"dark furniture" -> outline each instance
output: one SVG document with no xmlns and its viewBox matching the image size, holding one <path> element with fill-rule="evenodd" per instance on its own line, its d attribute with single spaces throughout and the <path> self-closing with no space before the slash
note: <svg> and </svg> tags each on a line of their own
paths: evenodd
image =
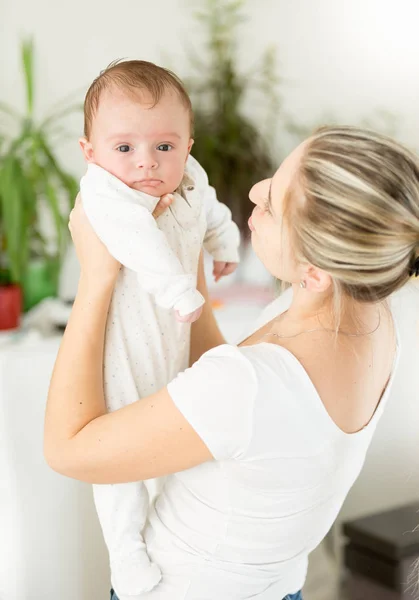
<svg viewBox="0 0 419 600">
<path fill-rule="evenodd" d="M 415 560 L 419 559 L 419 497 L 418 503 L 358 519 L 344 524 L 343 532 L 347 539 L 344 554 L 344 563 L 347 570 L 346 587 L 349 600 L 419 600 L 419 565 L 414 569 Z"/>
</svg>

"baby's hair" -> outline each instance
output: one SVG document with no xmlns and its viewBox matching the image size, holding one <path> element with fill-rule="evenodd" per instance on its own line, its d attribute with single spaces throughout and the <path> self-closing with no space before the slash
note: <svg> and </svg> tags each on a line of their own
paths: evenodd
<svg viewBox="0 0 419 600">
<path fill-rule="evenodd" d="M 193 112 L 190 98 L 182 82 L 174 73 L 167 69 L 146 61 L 138 60 L 116 60 L 100 73 L 90 86 L 85 97 L 84 108 L 84 134 L 89 140 L 93 119 L 98 109 L 101 95 L 106 90 L 113 89 L 126 92 L 138 99 L 138 93 L 147 92 L 151 97 L 154 106 L 158 104 L 164 93 L 169 90 L 174 91 L 190 114 L 190 120 L 191 138 L 193 134 Z"/>
</svg>

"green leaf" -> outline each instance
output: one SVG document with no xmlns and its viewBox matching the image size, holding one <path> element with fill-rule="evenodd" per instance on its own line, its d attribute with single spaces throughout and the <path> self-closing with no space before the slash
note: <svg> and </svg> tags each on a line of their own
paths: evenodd
<svg viewBox="0 0 419 600">
<path fill-rule="evenodd" d="M 20 114 L 8 105 L 2 102 L 0 102 L 0 112 L 6 114 L 16 120 L 21 120 L 22 118 Z"/>
<path fill-rule="evenodd" d="M 39 136 L 39 142 L 45 157 L 48 167 L 51 171 L 58 179 L 67 197 L 68 207 L 68 214 L 73 207 L 76 196 L 79 190 L 79 184 L 73 176 L 66 172 L 59 166 L 58 162 L 54 157 L 44 137 L 41 133 Z"/>
<path fill-rule="evenodd" d="M 64 233 L 64 222 L 61 214 L 57 192 L 56 188 L 51 180 L 51 178 L 46 170 L 44 170 L 46 189 L 46 199 L 48 203 L 52 213 L 54 219 L 57 238 L 58 253 L 61 257 L 63 255 L 65 248 L 63 243 Z"/>
<path fill-rule="evenodd" d="M 25 82 L 26 100 L 27 112 L 28 117 L 31 117 L 33 113 L 34 103 L 34 53 L 33 39 L 29 38 L 22 41 L 21 48 L 22 63 Z"/>
<path fill-rule="evenodd" d="M 4 222 L 4 227 L 7 235 L 6 240 L 10 271 L 13 281 L 21 282 L 27 261 L 28 248 L 27 229 L 29 215 L 27 198 L 24 190 L 21 185 L 23 172 L 21 163 L 14 157 L 12 156 L 5 160 L 0 171 L 0 195 L 2 206 L 2 215 Z"/>
</svg>

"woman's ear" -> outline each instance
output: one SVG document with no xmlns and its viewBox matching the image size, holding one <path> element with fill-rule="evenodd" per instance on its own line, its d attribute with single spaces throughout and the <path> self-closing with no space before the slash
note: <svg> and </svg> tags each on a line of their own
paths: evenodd
<svg viewBox="0 0 419 600">
<path fill-rule="evenodd" d="M 322 293 L 328 290 L 332 285 L 332 277 L 326 272 L 311 265 L 306 269 L 305 275 L 302 278 L 305 282 L 307 290 L 318 293 Z"/>
<path fill-rule="evenodd" d="M 93 148 L 91 143 L 84 137 L 83 137 L 79 139 L 79 144 L 81 148 L 83 154 L 86 161 L 87 162 L 89 163 L 93 161 Z"/>
</svg>

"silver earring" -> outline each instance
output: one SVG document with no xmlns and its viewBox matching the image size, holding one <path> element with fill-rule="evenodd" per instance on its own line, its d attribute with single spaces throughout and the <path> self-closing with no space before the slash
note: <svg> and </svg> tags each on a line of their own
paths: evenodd
<svg viewBox="0 0 419 600">
<path fill-rule="evenodd" d="M 306 287 L 306 282 L 303 280 L 301 280 L 299 286 L 300 284 L 300 288 L 305 289 Z"/>
</svg>

